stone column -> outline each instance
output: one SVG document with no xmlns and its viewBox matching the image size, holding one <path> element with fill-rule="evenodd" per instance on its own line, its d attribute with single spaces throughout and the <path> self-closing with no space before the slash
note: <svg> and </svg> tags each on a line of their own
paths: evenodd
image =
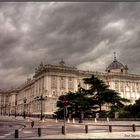
<svg viewBox="0 0 140 140">
<path fill-rule="evenodd" d="M 68 77 L 65 78 L 66 89 L 65 90 L 67 94 L 68 91 L 68 83 L 69 85 L 68 81 Z"/>
<path fill-rule="evenodd" d="M 47 76 L 45 74 L 44 79 L 44 84 L 43 84 L 45 92 L 47 89 L 47 79 L 46 78 Z"/>
<path fill-rule="evenodd" d="M 48 75 L 47 80 L 48 93 L 49 96 L 52 96 L 51 83 L 51 77 L 52 76 Z"/>
<path fill-rule="evenodd" d="M 119 94 L 121 92 L 120 85 L 120 79 L 118 82 L 118 88 Z"/>
<path fill-rule="evenodd" d="M 34 87 L 34 94 L 33 92 L 35 98 L 36 96 L 36 82 L 35 80 Z"/>
</svg>

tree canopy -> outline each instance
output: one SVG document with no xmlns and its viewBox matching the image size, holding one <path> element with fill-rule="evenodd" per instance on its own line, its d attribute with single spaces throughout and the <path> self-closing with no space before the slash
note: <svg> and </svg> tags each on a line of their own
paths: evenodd
<svg viewBox="0 0 140 140">
<path fill-rule="evenodd" d="M 82 88 L 84 87 L 78 86 L 78 91 L 76 92 L 69 92 L 65 94 L 67 95 L 62 95 L 58 98 L 57 105 L 58 109 L 57 112 L 54 112 L 58 115 L 56 116 L 63 116 L 64 105 L 63 107 L 64 96 L 67 100 L 67 104 L 68 114 L 72 114 L 72 117 L 79 117 L 81 113 L 82 112 L 83 112 L 85 116 L 92 115 L 96 113 L 97 112 L 102 113 L 102 111 L 106 111 L 105 105 L 108 105 L 110 109 L 111 113 L 113 113 L 117 111 L 122 107 L 123 107 L 126 102 L 129 102 L 129 100 L 121 97 L 119 93 L 117 91 L 110 89 L 109 88 L 109 87 L 104 81 L 93 75 L 89 78 L 87 78 L 83 79 L 85 84 L 89 84 L 89 88 L 87 89 Z"/>
<path fill-rule="evenodd" d="M 90 95 L 92 95 L 94 101 L 95 101 L 99 108 L 99 112 L 101 115 L 102 109 L 102 107 L 106 105 L 107 104 L 109 105 L 112 110 L 111 111 L 113 112 L 118 111 L 121 107 L 125 105 L 126 102 L 129 102 L 129 100 L 121 97 L 119 93 L 117 91 L 110 89 L 109 90 L 109 86 L 105 84 L 106 83 L 102 80 L 93 75 L 92 74 L 91 78 L 86 78 L 84 79 L 84 83 L 89 85 L 90 86 L 88 90 L 87 90 Z"/>
<path fill-rule="evenodd" d="M 69 91 L 71 92 L 69 92 L 65 95 L 63 95 L 59 96 L 57 103 L 58 110 L 56 111 L 58 112 L 55 112 L 56 115 L 60 117 L 63 117 L 64 113 L 64 98 L 66 98 L 67 115 L 67 116 L 72 115 L 72 117 L 80 117 L 81 111 L 85 113 L 86 115 L 90 115 L 91 113 L 96 107 L 94 107 L 95 105 L 92 99 L 93 98 L 88 97 L 88 96 L 85 89 L 81 87 L 79 87 L 77 92 L 74 92 L 76 93 Z"/>
<path fill-rule="evenodd" d="M 126 117 L 128 113 L 130 116 L 130 117 L 139 118 L 140 116 L 140 98 L 137 100 L 136 100 L 134 104 L 130 104 L 130 105 L 124 107 L 124 114 L 122 114 Z"/>
</svg>

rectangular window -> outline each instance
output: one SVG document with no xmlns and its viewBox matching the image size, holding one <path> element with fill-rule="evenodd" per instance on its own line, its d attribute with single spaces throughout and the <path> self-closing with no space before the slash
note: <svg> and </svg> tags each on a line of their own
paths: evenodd
<svg viewBox="0 0 140 140">
<path fill-rule="evenodd" d="M 123 92 L 124 92 L 124 88 L 123 83 L 122 81 L 120 84 L 120 91 Z"/>
<path fill-rule="evenodd" d="M 51 88 L 55 88 L 56 90 L 57 86 L 57 80 L 56 76 L 52 76 L 51 79 Z"/>
<path fill-rule="evenodd" d="M 132 91 L 135 92 L 135 83 L 132 83 Z"/>
<path fill-rule="evenodd" d="M 138 92 L 139 90 L 139 85 L 140 84 L 136 83 L 136 88 Z"/>
<path fill-rule="evenodd" d="M 118 82 L 115 82 L 115 90 L 118 91 L 119 91 L 119 86 Z"/>
<path fill-rule="evenodd" d="M 68 79 L 68 90 L 73 90 L 74 88 L 74 83 L 72 82 L 74 82 L 72 78 L 70 76 Z"/>
<path fill-rule="evenodd" d="M 60 77 L 60 89 L 65 89 L 66 87 L 66 82 L 64 77 Z"/>
</svg>

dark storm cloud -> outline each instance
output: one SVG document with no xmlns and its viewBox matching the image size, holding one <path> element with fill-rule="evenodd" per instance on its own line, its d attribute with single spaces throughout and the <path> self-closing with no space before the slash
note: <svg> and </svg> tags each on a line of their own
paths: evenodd
<svg viewBox="0 0 140 140">
<path fill-rule="evenodd" d="M 0 87 L 8 87 L 23 83 L 27 77 L 31 77 L 34 73 L 34 68 L 42 61 L 45 63 L 57 63 L 62 57 L 70 65 L 74 65 L 81 69 L 97 71 L 104 71 L 106 66 L 113 60 L 113 52 L 117 51 L 117 59 L 124 64 L 128 64 L 130 72 L 139 74 L 140 68 L 140 63 L 139 65 L 140 58 L 139 54 L 140 50 L 139 43 L 140 45 L 140 3 L 100 3 L 58 3 L 54 2 L 42 3 L 5 3 L 0 3 L 0 75 Z"/>
</svg>

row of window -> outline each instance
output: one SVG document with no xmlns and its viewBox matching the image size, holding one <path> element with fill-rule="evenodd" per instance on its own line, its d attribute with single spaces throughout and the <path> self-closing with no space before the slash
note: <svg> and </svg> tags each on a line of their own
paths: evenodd
<svg viewBox="0 0 140 140">
<path fill-rule="evenodd" d="M 66 79 L 64 77 L 60 77 L 59 81 L 60 87 L 60 89 L 65 89 L 66 87 Z M 55 88 L 56 89 L 58 85 L 57 84 L 57 77 L 56 76 L 52 76 L 51 81 L 51 88 Z M 68 89 L 74 89 L 74 79 L 70 78 L 68 78 Z"/>
<path fill-rule="evenodd" d="M 130 91 L 132 89 L 133 92 L 137 91 L 135 90 L 140 91 L 140 84 L 136 83 L 128 83 L 130 84 L 121 82 L 119 83 L 119 82 L 115 82 L 115 89 L 118 90 L 119 90 L 119 84 L 120 84 L 120 91 L 123 92 L 127 89 L 124 88 L 129 87 Z"/>
</svg>

